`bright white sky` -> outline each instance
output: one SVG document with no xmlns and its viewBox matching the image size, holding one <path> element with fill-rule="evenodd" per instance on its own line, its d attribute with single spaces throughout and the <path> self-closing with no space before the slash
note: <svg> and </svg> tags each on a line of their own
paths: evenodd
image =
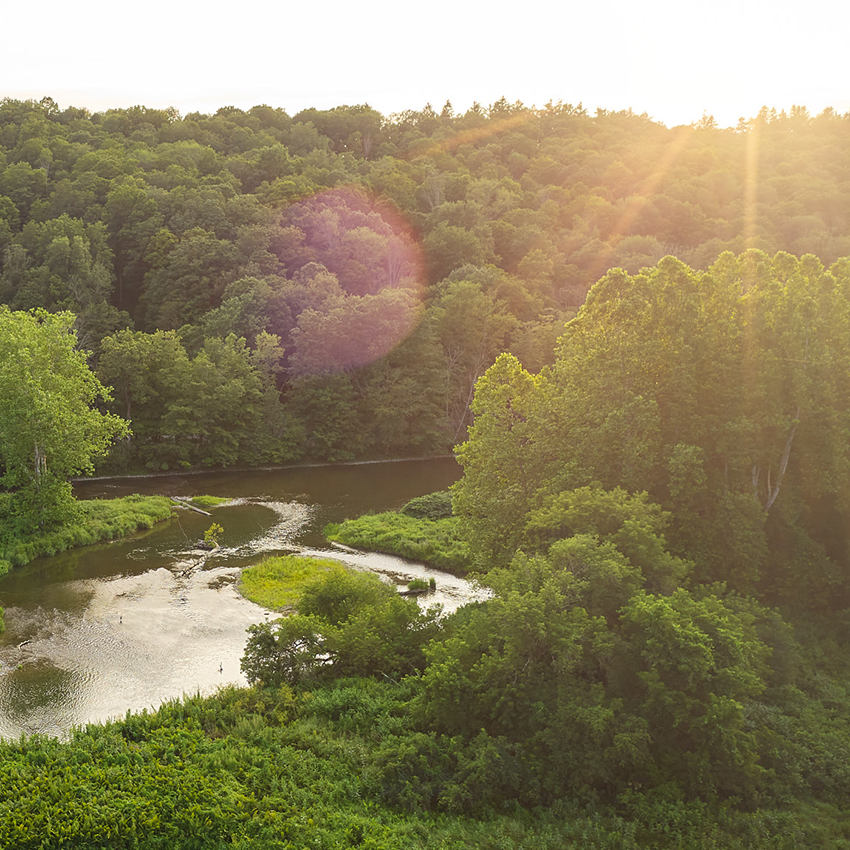
<svg viewBox="0 0 850 850">
<path fill-rule="evenodd" d="M 632 108 L 670 126 L 696 121 L 706 111 L 723 126 L 735 125 L 740 116 L 753 117 L 762 105 L 782 109 L 798 103 L 816 114 L 829 105 L 841 113 L 850 112 L 850 65 L 845 44 L 850 27 L 850 4 L 841 0 L 720 0 L 714 3 L 679 0 L 586 0 L 580 4 L 554 0 L 521 0 L 510 5 L 478 0 L 431 0 L 422 4 L 384 0 L 301 0 L 297 2 L 150 0 L 122 4 L 109 0 L 44 0 L 36 5 L 10 0 L 2 14 L 3 42 L 0 52 L 0 96 L 24 99 L 51 96 L 61 106 L 83 106 L 93 111 L 141 104 L 150 107 L 174 106 L 181 112 L 213 112 L 223 104 L 247 108 L 263 102 L 294 114 L 301 109 L 367 102 L 385 114 L 432 104 L 438 110 L 448 98 L 460 112 L 477 100 L 485 106 L 502 96 L 540 107 L 549 99 L 615 110 Z"/>
</svg>

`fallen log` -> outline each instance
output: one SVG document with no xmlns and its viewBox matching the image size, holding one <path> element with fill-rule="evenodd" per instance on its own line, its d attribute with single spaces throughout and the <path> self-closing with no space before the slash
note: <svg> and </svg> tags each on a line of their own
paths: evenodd
<svg viewBox="0 0 850 850">
<path fill-rule="evenodd" d="M 193 505 L 189 504 L 187 500 L 176 497 L 169 497 L 171 500 L 173 502 L 179 506 L 196 512 L 205 516 L 211 516 L 211 513 L 203 510 Z"/>
</svg>

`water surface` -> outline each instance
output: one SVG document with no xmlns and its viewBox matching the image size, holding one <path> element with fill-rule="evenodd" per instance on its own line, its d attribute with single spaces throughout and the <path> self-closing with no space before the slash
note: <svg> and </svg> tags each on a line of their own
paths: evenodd
<svg viewBox="0 0 850 850">
<path fill-rule="evenodd" d="M 157 706 L 164 701 L 231 683 L 246 684 L 239 667 L 249 625 L 268 618 L 269 612 L 239 596 L 235 588 L 241 568 L 269 554 L 299 551 L 337 558 L 356 568 L 376 571 L 402 585 L 414 577 L 436 578 L 439 591 L 428 599 L 452 610 L 475 593 L 465 581 L 402 559 L 329 547 L 321 532 L 327 522 L 398 507 L 412 497 L 448 487 L 461 474 L 453 459 L 438 460 L 90 481 L 76 485 L 79 498 L 112 497 L 137 493 L 175 496 L 216 495 L 232 500 L 208 517 L 182 509 L 175 518 L 130 539 L 73 550 L 53 557 L 40 559 L 0 579 L 0 602 L 6 609 L 6 632 L 0 635 L 0 736 L 40 733 L 60 736 L 75 726 Z M 193 548 L 213 520 L 224 527 L 219 550 L 209 554 Z"/>
</svg>

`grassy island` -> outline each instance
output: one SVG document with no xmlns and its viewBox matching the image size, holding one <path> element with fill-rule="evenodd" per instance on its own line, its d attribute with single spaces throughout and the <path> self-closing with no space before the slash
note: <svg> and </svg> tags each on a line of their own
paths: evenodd
<svg viewBox="0 0 850 850">
<path fill-rule="evenodd" d="M 242 571 L 239 583 L 239 591 L 250 601 L 275 611 L 285 611 L 293 607 L 298 600 L 304 587 L 319 576 L 328 573 L 338 573 L 346 570 L 340 563 L 327 559 L 319 559 L 290 555 L 269 558 Z"/>
<path fill-rule="evenodd" d="M 460 537 L 457 518 L 452 515 L 450 493 L 438 492 L 410 500 L 399 511 L 365 515 L 361 517 L 327 525 L 323 531 L 328 540 L 359 548 L 406 557 L 458 575 L 465 575 L 470 564 L 469 549 Z"/>
</svg>

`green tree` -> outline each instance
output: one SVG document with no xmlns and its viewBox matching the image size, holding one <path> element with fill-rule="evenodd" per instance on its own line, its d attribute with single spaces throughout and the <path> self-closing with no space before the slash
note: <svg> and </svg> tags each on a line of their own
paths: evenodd
<svg viewBox="0 0 850 850">
<path fill-rule="evenodd" d="M 472 407 L 474 419 L 469 429 L 469 439 L 458 448 L 458 461 L 464 469 L 464 476 L 454 487 L 454 510 L 460 518 L 463 536 L 469 543 L 478 567 L 485 568 L 509 563 L 523 536 L 525 524 L 520 520 L 531 510 L 541 474 L 536 455 L 528 451 L 530 420 L 533 414 L 539 380 L 524 370 L 516 358 L 503 353 L 478 381 Z"/>
<path fill-rule="evenodd" d="M 154 334 L 125 330 L 103 340 L 103 348 L 98 367 L 98 374 L 101 380 L 114 387 L 116 396 L 111 409 L 133 423 L 133 438 L 124 451 L 128 456 L 118 459 L 129 464 L 137 457 L 146 467 L 154 469 L 166 469 L 178 463 L 180 458 L 180 449 L 173 433 L 167 433 L 163 426 L 163 420 L 171 409 L 182 402 L 190 383 L 191 363 L 179 338 L 175 331 L 158 331 Z"/>
<path fill-rule="evenodd" d="M 516 319 L 506 311 L 504 302 L 483 291 L 478 283 L 464 280 L 449 283 L 434 305 L 429 308 L 427 320 L 432 322 L 444 353 L 444 391 L 445 416 L 451 442 L 455 442 L 462 436 L 464 428 L 470 421 L 470 407 L 477 381 L 506 347 L 509 334 L 516 324 Z"/>
<path fill-rule="evenodd" d="M 739 257 L 726 254 L 706 273 L 697 273 L 671 256 L 631 277 L 620 269 L 608 273 L 593 289 L 578 316 L 565 327 L 554 366 L 539 377 L 533 400 L 524 402 L 523 419 L 509 428 L 505 387 L 520 383 L 520 373 L 499 361 L 482 383 L 469 443 L 459 449 L 467 480 L 458 491 L 458 513 L 485 561 L 499 548 L 497 563 L 505 563 L 521 538 L 528 513 L 563 492 L 595 484 L 636 493 L 645 491 L 672 516 L 666 534 L 674 551 L 695 561 L 695 578 L 704 581 L 722 580 L 745 592 L 759 585 L 776 600 L 801 595 L 817 605 L 841 605 L 850 592 L 850 565 L 843 523 L 849 505 L 844 473 L 850 460 L 850 415 L 844 400 L 850 391 L 846 341 L 850 332 L 850 305 L 841 271 L 828 272 L 814 259 L 750 252 Z M 793 575 L 789 550 L 805 556 L 812 566 L 807 577 Z M 511 524 L 486 519 L 510 512 L 515 512 Z"/>
<path fill-rule="evenodd" d="M 73 505 L 69 477 L 93 470 L 93 458 L 103 455 L 113 441 L 127 435 L 128 424 L 116 416 L 99 412 L 94 405 L 110 399 L 109 392 L 89 369 L 84 352 L 77 350 L 73 315 L 69 313 L 49 314 L 43 311 L 28 313 L 14 312 L 0 306 L 0 460 L 3 466 L 2 484 L 12 493 L 14 515 L 24 532 L 47 527 L 66 518 Z"/>
<path fill-rule="evenodd" d="M 519 551 L 508 568 L 493 569 L 485 579 L 495 596 L 480 605 L 455 614 L 445 625 L 445 637 L 427 647 L 428 665 L 422 677 L 423 688 L 415 703 L 417 716 L 428 728 L 471 741 L 481 734 L 511 743 L 535 777 L 534 801 L 593 793 L 610 797 L 637 785 L 677 797 L 707 799 L 716 796 L 755 800 L 765 778 L 756 736 L 745 720 L 765 687 L 771 650 L 759 634 L 757 619 L 765 613 L 707 591 L 692 593 L 680 588 L 670 596 L 645 592 L 643 571 L 611 541 L 600 541 L 594 534 L 578 534 L 556 541 L 545 556 L 530 557 Z M 512 793 L 521 798 L 527 791 L 517 786 Z"/>
<path fill-rule="evenodd" d="M 425 664 L 424 647 L 439 631 L 436 608 L 423 613 L 414 599 L 401 598 L 394 587 L 372 574 L 346 570 L 322 574 L 305 586 L 297 606 L 297 615 L 285 617 L 274 622 L 251 626 L 242 668 L 252 683 L 258 681 L 266 684 L 291 683 L 319 676 L 401 676 L 421 669 Z"/>
</svg>

